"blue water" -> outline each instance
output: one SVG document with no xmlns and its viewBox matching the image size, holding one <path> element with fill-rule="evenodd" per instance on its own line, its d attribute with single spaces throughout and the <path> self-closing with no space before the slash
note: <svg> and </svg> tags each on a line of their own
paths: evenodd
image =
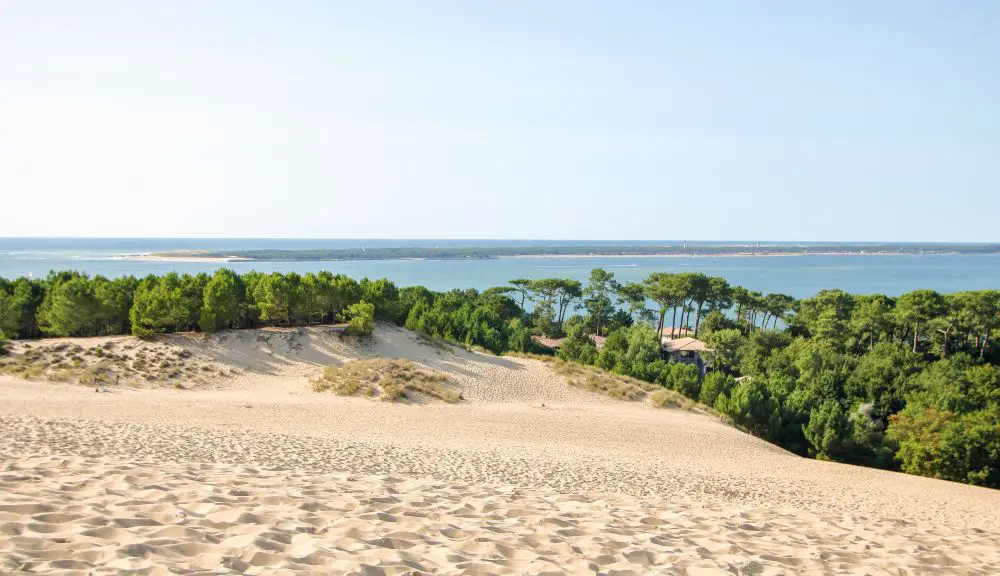
<svg viewBox="0 0 1000 576">
<path fill-rule="evenodd" d="M 138 261 L 121 258 L 125 255 L 196 249 L 331 248 L 414 246 L 571 245 L 613 244 L 607 241 L 415 240 L 203 239 L 48 239 L 0 238 L 0 277 L 44 276 L 51 270 L 71 269 L 107 276 L 161 274 L 172 271 L 192 273 L 211 272 L 222 266 L 241 272 L 252 270 L 289 272 L 330 271 L 356 277 L 388 277 L 401 286 L 421 284 L 435 290 L 472 287 L 480 289 L 505 284 L 513 278 L 565 277 L 585 281 L 592 267 L 606 268 L 622 281 L 640 280 L 652 272 L 698 272 L 725 277 L 730 283 L 765 292 L 781 292 L 803 298 L 825 288 L 839 288 L 856 293 L 882 293 L 894 296 L 913 289 L 928 288 L 944 292 L 980 289 L 1000 289 L 1000 255 L 785 256 L 779 257 L 663 257 L 521 258 L 478 260 L 427 260 L 316 262 L 238 262 L 234 263 Z M 665 242 L 619 241 L 621 245 L 661 244 Z"/>
</svg>

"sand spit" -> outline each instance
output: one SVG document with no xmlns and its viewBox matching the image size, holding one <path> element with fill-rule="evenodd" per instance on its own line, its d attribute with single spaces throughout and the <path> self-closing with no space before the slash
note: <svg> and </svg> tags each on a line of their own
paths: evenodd
<svg viewBox="0 0 1000 576">
<path fill-rule="evenodd" d="M 183 349 L 211 372 L 232 374 L 184 390 L 168 386 L 119 387 L 101 394 L 86 386 L 0 376 L 0 573 L 226 573 L 665 574 L 1000 574 L 1000 491 L 799 458 L 702 414 L 609 399 L 571 386 L 541 361 L 491 356 L 428 343 L 406 331 L 382 326 L 371 343 L 339 338 L 322 328 L 170 336 L 148 344 L 173 354 Z M 375 357 L 405 358 L 450 377 L 463 392 L 464 401 L 392 403 L 311 391 L 309 382 L 324 366 Z M 124 338 L 111 348 L 121 351 L 133 343 Z"/>
</svg>

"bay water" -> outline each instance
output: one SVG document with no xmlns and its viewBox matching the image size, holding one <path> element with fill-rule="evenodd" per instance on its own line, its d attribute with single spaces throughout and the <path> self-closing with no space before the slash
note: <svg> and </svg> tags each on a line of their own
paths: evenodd
<svg viewBox="0 0 1000 576">
<path fill-rule="evenodd" d="M 766 293 L 779 291 L 801 299 L 825 288 L 839 288 L 858 294 L 879 293 L 895 296 L 910 290 L 926 288 L 947 292 L 982 289 L 1000 289 L 1000 254 L 739 256 L 653 257 L 530 257 L 452 260 L 298 261 L 215 262 L 134 260 L 130 256 L 179 250 L 300 249 L 415 246 L 424 247 L 574 245 L 654 245 L 666 242 L 609 241 L 421 240 L 375 239 L 326 240 L 300 239 L 152 239 L 0 238 L 0 276 L 10 279 L 21 276 L 43 277 L 51 270 L 73 270 L 112 277 L 129 274 L 140 277 L 150 274 L 211 272 L 223 266 L 241 273 L 252 270 L 307 273 L 324 270 L 356 277 L 387 277 L 400 286 L 421 284 L 435 291 L 456 288 L 485 288 L 502 285 L 515 278 L 561 277 L 585 281 L 593 268 L 607 268 L 621 281 L 639 281 L 652 272 L 700 272 L 726 278 L 730 283 Z"/>
</svg>

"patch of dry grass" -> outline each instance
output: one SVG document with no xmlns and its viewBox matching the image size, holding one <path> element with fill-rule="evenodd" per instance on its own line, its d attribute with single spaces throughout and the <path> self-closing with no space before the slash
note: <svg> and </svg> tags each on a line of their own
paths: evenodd
<svg viewBox="0 0 1000 576">
<path fill-rule="evenodd" d="M 549 363 L 555 373 L 565 376 L 571 385 L 603 394 L 618 399 L 633 401 L 645 398 L 648 393 L 662 389 L 658 385 L 633 378 L 612 373 L 592 366 L 566 361 L 557 358 Z"/>
<path fill-rule="evenodd" d="M 686 410 L 692 410 L 698 407 L 696 402 L 684 396 L 677 391 L 662 387 L 650 394 L 650 401 L 653 406 L 660 408 L 678 408 Z"/>
<path fill-rule="evenodd" d="M 22 375 L 22 377 L 28 380 L 33 380 L 42 378 L 46 375 L 46 370 L 44 366 L 36 364 L 34 364 L 27 367 Z"/>
<path fill-rule="evenodd" d="M 459 345 L 458 344 L 437 336 L 433 336 L 417 332 L 416 334 L 419 341 L 423 344 L 434 349 L 439 354 L 442 352 L 447 352 L 454 355 L 455 354 L 454 347 Z"/>
<path fill-rule="evenodd" d="M 509 351 L 503 353 L 503 356 L 531 359 L 549 363 L 559 360 L 559 358 L 553 355 Z"/>
<path fill-rule="evenodd" d="M 606 371 L 596 367 L 562 360 L 558 358 L 554 358 L 549 361 L 550 368 L 558 374 L 565 376 L 571 385 L 606 395 L 613 398 L 629 401 L 639 401 L 647 398 L 652 406 L 659 408 L 676 408 L 684 410 L 701 412 L 715 415 L 715 411 L 688 398 L 676 391 L 656 384 Z"/>
<path fill-rule="evenodd" d="M 100 363 L 89 365 L 81 371 L 78 377 L 79 383 L 93 386 L 97 386 L 109 383 L 113 381 L 113 369 L 110 363 L 106 362 L 100 362 Z"/>
<path fill-rule="evenodd" d="M 452 403 L 461 399 L 459 392 L 445 385 L 448 381 L 448 377 L 442 374 L 423 370 L 411 361 L 404 359 L 367 359 L 325 368 L 322 375 L 312 381 L 312 388 L 318 392 L 330 390 L 340 395 L 351 396 L 360 394 L 367 397 L 377 396 L 386 401 L 392 401 L 410 398 L 410 394 L 418 393 Z"/>
<path fill-rule="evenodd" d="M 49 379 L 55 382 L 59 382 L 64 383 L 71 382 L 76 376 L 75 372 L 69 369 L 61 368 L 63 369 L 57 369 L 49 374 Z"/>
<path fill-rule="evenodd" d="M 65 342 L 44 341 L 39 343 L 18 342 L 11 347 L 10 354 L 0 358 L 0 373 L 30 380 L 44 380 L 63 383 L 77 382 L 84 385 L 99 386 L 117 382 L 124 386 L 174 381 L 183 375 L 190 376 L 196 383 L 211 383 L 193 376 L 200 375 L 227 378 L 236 373 L 221 368 L 209 359 L 197 356 L 190 350 L 136 339 L 133 343 L 123 346 L 113 341 L 105 342 L 87 347 Z"/>
</svg>

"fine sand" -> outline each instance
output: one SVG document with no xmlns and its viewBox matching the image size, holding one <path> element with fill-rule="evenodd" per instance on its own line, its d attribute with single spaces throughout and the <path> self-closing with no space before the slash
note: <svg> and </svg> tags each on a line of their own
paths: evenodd
<svg viewBox="0 0 1000 576">
<path fill-rule="evenodd" d="M 142 343 L 128 338 L 79 340 L 84 351 L 113 340 L 118 372 L 128 371 L 138 353 L 172 359 L 171 374 L 125 378 L 98 394 L 92 386 L 62 383 L 0 375 L 0 573 L 222 573 L 715 574 L 1000 574 L 1000 491 L 800 458 L 743 433 L 707 414 L 610 399 L 570 386 L 543 361 L 486 355 L 428 343 L 404 330 L 380 327 L 372 343 L 352 343 L 323 328 L 232 332 L 214 336 L 176 335 Z M 465 399 L 453 405 L 422 397 L 401 404 L 313 392 L 308 382 L 326 365 L 377 357 L 401 357 L 450 376 Z M 31 350 L 42 360 L 64 340 L 12 344 L 15 358 Z"/>
</svg>

